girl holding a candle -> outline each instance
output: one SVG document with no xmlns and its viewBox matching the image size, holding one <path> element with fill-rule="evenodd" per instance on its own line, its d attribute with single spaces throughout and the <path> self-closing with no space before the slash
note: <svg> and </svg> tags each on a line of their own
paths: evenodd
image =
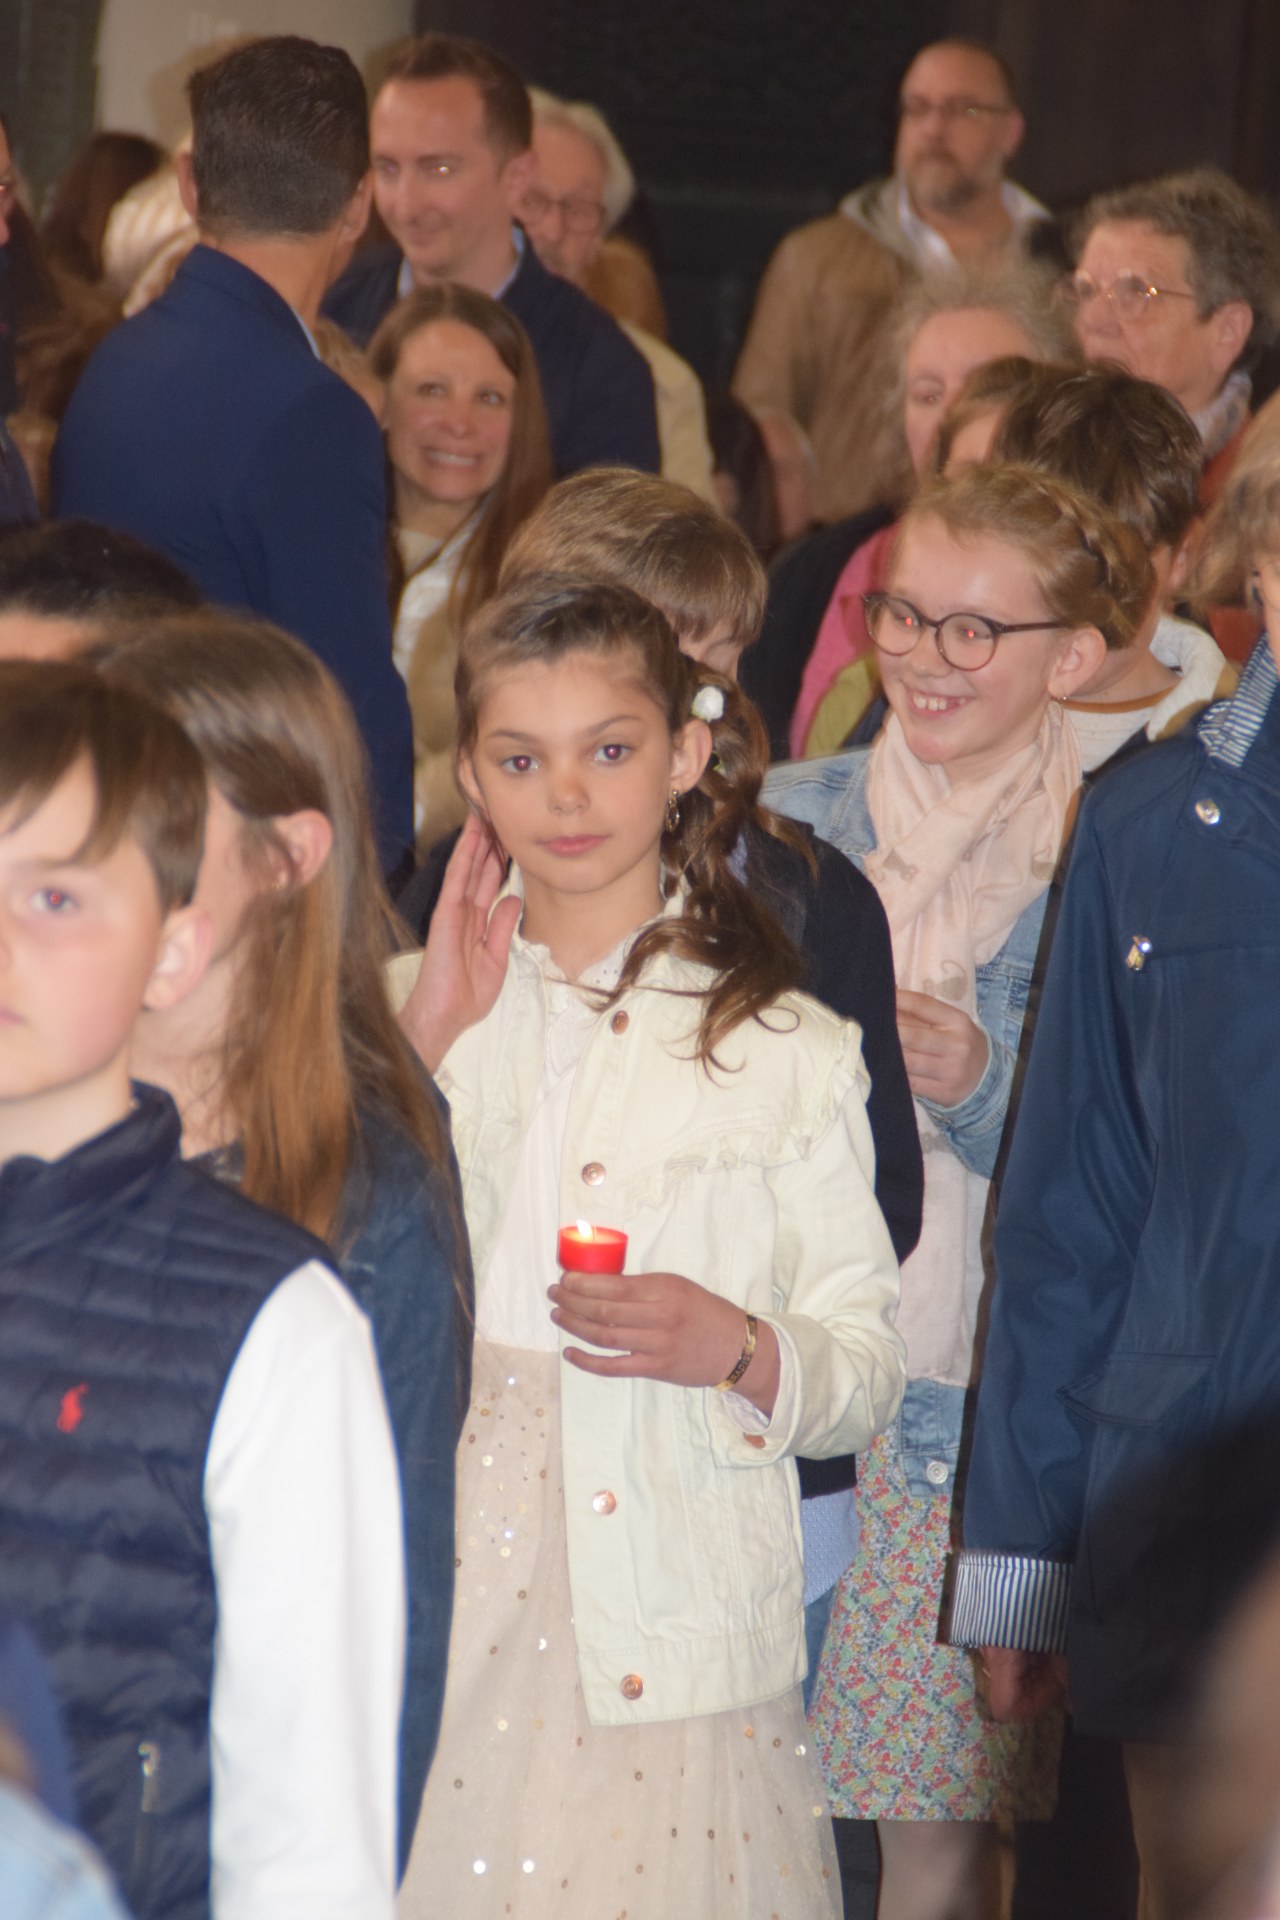
<svg viewBox="0 0 1280 1920">
<path fill-rule="evenodd" d="M 492 601 L 468 630 L 458 679 L 461 784 L 483 824 L 464 835 L 445 912 L 466 923 L 497 997 L 444 1058 L 478 1278 L 475 1391 L 459 1454 L 458 1595 L 443 1734 L 402 1896 L 401 1914 L 699 1913 L 818 1920 L 840 1913 L 839 1879 L 801 1705 L 802 1581 L 795 1457 L 864 1447 L 894 1413 L 902 1377 L 893 1252 L 875 1202 L 858 1031 L 794 990 L 798 956 L 728 863 L 745 824 L 785 833 L 756 803 L 768 751 L 758 719 L 731 684 L 682 655 L 666 619 L 627 588 L 535 578 Z M 625 1271 L 595 1271 L 606 1226 L 627 1237 Z M 504 863 L 514 863 L 507 897 L 489 911 Z"/>
</svg>

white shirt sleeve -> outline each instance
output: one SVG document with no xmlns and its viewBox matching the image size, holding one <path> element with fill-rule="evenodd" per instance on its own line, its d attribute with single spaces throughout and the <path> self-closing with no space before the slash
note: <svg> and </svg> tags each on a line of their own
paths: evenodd
<svg viewBox="0 0 1280 1920">
<path fill-rule="evenodd" d="M 232 1368 L 213 1427 L 204 1479 L 219 1615 L 212 1688 L 212 1912 L 215 1920 L 390 1920 L 394 1904 L 397 1747 L 404 1659 L 405 1591 L 402 1514 L 396 1457 L 368 1322 L 344 1288 L 320 1262 L 309 1262 L 281 1283 L 261 1309 Z"/>
</svg>

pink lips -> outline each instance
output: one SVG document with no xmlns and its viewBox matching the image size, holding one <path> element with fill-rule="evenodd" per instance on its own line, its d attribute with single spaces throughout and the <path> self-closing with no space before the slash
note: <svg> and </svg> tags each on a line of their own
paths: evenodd
<svg viewBox="0 0 1280 1920">
<path fill-rule="evenodd" d="M 567 836 L 541 842 L 545 849 L 554 855 L 566 857 L 574 857 L 591 851 L 603 843 L 604 835 L 583 835 L 581 836 Z"/>
</svg>

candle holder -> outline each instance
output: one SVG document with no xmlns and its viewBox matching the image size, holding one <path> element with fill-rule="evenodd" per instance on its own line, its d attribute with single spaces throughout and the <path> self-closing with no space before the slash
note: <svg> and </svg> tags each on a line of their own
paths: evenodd
<svg viewBox="0 0 1280 1920">
<path fill-rule="evenodd" d="M 572 1227 L 562 1227 L 558 1234 L 557 1256 L 561 1271 L 620 1274 L 623 1270 L 628 1242 L 627 1234 L 619 1230 L 603 1226 L 595 1226 L 579 1220 Z"/>
</svg>

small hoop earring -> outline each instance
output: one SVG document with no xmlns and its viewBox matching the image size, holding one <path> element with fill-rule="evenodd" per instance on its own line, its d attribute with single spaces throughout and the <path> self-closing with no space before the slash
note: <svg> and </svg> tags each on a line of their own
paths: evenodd
<svg viewBox="0 0 1280 1920">
<path fill-rule="evenodd" d="M 678 831 L 680 824 L 680 796 L 678 790 L 672 789 L 667 805 L 664 824 L 665 831 L 669 834 L 674 834 Z"/>
</svg>

